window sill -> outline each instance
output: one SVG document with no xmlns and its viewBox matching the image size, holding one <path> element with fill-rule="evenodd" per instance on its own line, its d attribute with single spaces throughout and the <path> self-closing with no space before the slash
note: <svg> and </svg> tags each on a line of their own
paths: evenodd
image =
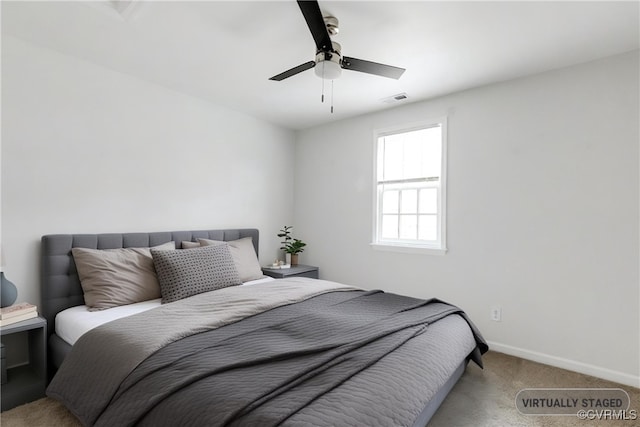
<svg viewBox="0 0 640 427">
<path fill-rule="evenodd" d="M 445 255 L 448 249 L 444 248 L 437 248 L 421 246 L 415 246 L 395 244 L 385 243 L 371 243 L 371 247 L 375 250 L 382 251 L 413 254 L 432 255 Z"/>
</svg>

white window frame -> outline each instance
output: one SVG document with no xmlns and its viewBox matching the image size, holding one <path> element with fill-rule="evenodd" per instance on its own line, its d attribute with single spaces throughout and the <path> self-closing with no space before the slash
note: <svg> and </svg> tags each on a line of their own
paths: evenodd
<svg viewBox="0 0 640 427">
<path fill-rule="evenodd" d="M 372 248 L 378 250 L 406 253 L 417 253 L 433 255 L 444 255 L 447 250 L 446 242 L 447 194 L 447 117 L 441 117 L 427 120 L 374 130 L 373 183 L 373 207 Z M 434 243 L 418 242 L 411 240 L 386 240 L 381 238 L 381 200 L 378 182 L 378 140 L 385 136 L 428 128 L 436 126 L 441 126 L 441 174 L 439 182 L 438 201 L 438 238 Z"/>
</svg>

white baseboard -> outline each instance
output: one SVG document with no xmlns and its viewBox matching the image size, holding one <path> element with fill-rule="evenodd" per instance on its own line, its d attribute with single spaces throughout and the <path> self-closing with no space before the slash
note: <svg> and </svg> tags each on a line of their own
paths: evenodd
<svg viewBox="0 0 640 427">
<path fill-rule="evenodd" d="M 559 357 L 494 342 L 490 341 L 488 343 L 490 350 L 518 357 L 540 363 L 584 374 L 596 377 L 610 381 L 638 388 L 640 388 L 640 376 L 636 376 L 629 374 Z"/>
</svg>

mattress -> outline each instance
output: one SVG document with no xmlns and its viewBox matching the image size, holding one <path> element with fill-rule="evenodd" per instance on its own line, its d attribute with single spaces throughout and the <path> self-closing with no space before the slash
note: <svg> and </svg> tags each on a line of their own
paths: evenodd
<svg viewBox="0 0 640 427">
<path fill-rule="evenodd" d="M 55 331 L 58 336 L 67 343 L 73 345 L 83 335 L 87 332 L 99 326 L 107 323 L 111 321 L 137 314 L 161 306 L 161 298 L 151 300 L 138 303 L 121 306 L 99 311 L 89 311 L 86 305 L 75 306 L 62 311 L 55 317 Z M 276 280 L 270 277 L 251 281 L 245 283 L 240 286 L 251 286 L 261 284 Z"/>
</svg>

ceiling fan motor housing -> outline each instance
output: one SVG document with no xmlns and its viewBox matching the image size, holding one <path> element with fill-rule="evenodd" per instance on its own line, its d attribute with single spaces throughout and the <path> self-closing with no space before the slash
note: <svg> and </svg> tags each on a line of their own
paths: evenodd
<svg viewBox="0 0 640 427">
<path fill-rule="evenodd" d="M 330 36 L 334 36 L 338 34 L 339 32 L 339 22 L 337 18 L 333 16 L 325 16 L 324 19 L 325 24 L 328 32 Z"/>
</svg>

